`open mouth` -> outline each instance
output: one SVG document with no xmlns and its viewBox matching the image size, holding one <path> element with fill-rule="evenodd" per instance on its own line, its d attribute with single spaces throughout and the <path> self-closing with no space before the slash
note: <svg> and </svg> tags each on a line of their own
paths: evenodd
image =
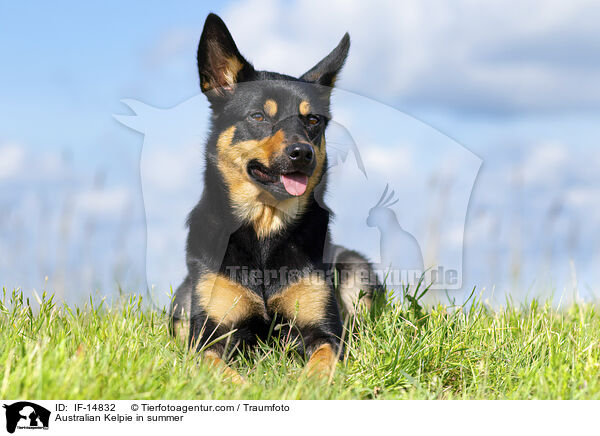
<svg viewBox="0 0 600 436">
<path fill-rule="evenodd" d="M 300 196 L 306 191 L 308 182 L 308 176 L 300 171 L 277 173 L 256 161 L 252 161 L 248 166 L 248 172 L 252 179 L 263 185 L 270 186 L 274 188 L 283 188 L 289 195 L 296 196 Z"/>
</svg>

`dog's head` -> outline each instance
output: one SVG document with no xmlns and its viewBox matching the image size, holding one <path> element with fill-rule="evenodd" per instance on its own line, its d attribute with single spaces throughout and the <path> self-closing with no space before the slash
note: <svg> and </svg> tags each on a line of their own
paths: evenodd
<svg viewBox="0 0 600 436">
<path fill-rule="evenodd" d="M 243 216 L 256 205 L 252 202 L 283 203 L 294 198 L 307 198 L 322 178 L 326 165 L 324 132 L 331 115 L 329 108 L 331 89 L 346 58 L 350 43 L 348 34 L 344 35 L 338 46 L 314 67 L 298 78 L 272 72 L 258 71 L 240 54 L 228 29 L 218 16 L 211 14 L 207 17 L 198 48 L 198 65 L 201 89 L 211 103 L 214 141 L 209 145 L 208 156 L 216 165 L 227 185 L 234 205 L 244 209 Z"/>
</svg>

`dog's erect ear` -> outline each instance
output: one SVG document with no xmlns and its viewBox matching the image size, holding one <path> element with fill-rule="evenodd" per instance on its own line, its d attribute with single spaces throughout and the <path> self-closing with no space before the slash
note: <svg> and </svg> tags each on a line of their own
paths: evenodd
<svg viewBox="0 0 600 436">
<path fill-rule="evenodd" d="M 232 90 L 236 83 L 242 82 L 254 72 L 252 65 L 243 58 L 239 52 L 231 35 L 222 19 L 211 12 L 206 19 L 198 47 L 197 60 L 202 92 L 206 93 L 210 91 L 217 95 L 222 95 L 228 91 Z"/>
<path fill-rule="evenodd" d="M 299 78 L 303 80 L 325 86 L 333 87 L 338 74 L 344 64 L 347 57 L 350 45 L 350 38 L 348 33 L 346 33 L 341 40 L 337 47 L 316 65 L 311 69 Z"/>
</svg>

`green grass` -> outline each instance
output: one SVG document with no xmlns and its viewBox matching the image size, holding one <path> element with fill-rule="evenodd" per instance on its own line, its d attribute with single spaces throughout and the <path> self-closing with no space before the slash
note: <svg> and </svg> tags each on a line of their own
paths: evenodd
<svg viewBox="0 0 600 436">
<path fill-rule="evenodd" d="M 146 308 L 140 297 L 122 298 L 120 303 L 109 306 L 91 301 L 82 308 L 55 304 L 52 298 L 43 297 L 39 309 L 33 309 L 20 292 L 5 293 L 0 308 L 0 398 L 63 399 L 439 399 L 600 399 L 600 324 L 597 308 L 590 304 L 577 304 L 557 311 L 551 304 L 535 301 L 521 306 L 511 305 L 495 312 L 479 302 L 465 307 L 437 307 L 424 311 L 415 299 L 406 298 L 403 304 L 384 305 L 354 321 L 353 334 L 348 337 L 346 360 L 340 364 L 331 384 L 305 378 L 302 372 L 303 359 L 288 349 L 290 345 L 262 345 L 247 357 L 237 357 L 231 364 L 250 381 L 245 387 L 231 385 L 168 335 L 166 313 Z"/>
</svg>

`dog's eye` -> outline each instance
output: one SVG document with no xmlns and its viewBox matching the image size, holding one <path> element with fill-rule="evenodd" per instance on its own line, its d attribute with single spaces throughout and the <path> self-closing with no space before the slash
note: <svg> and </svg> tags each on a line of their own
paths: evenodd
<svg viewBox="0 0 600 436">
<path fill-rule="evenodd" d="M 314 115 L 308 115 L 306 119 L 307 124 L 311 126 L 315 126 L 319 124 L 320 120 L 319 117 L 318 117 Z"/>
<path fill-rule="evenodd" d="M 250 116 L 254 121 L 261 122 L 265 120 L 265 118 L 263 114 L 259 112 L 255 112 L 257 113 L 252 113 Z"/>
</svg>

